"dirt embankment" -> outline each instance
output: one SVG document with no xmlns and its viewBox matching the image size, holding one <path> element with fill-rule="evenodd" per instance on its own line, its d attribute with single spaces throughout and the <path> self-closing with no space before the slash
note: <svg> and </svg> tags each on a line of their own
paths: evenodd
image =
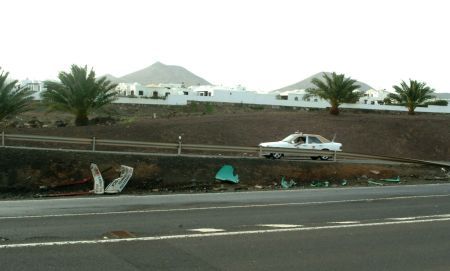
<svg viewBox="0 0 450 271">
<path fill-rule="evenodd" d="M 409 116 L 402 113 L 369 113 L 345 111 L 337 117 L 329 115 L 327 111 L 262 107 L 235 105 L 196 104 L 185 107 L 112 105 L 107 113 L 108 125 L 92 125 L 84 127 L 55 127 L 54 122 L 69 123 L 72 117 L 65 114 L 48 114 L 39 108 L 21 116 L 21 121 L 38 120 L 48 127 L 34 128 L 7 127 L 4 133 L 75 137 L 93 137 L 106 139 L 129 140 L 156 142 L 176 142 L 181 134 L 184 143 L 238 146 L 256 146 L 261 142 L 278 140 L 295 131 L 320 134 L 331 139 L 335 134 L 337 142 L 343 143 L 344 151 L 360 153 L 442 161 L 450 161 L 450 115 L 419 114 L 415 116 Z M 106 180 L 111 180 L 120 174 L 116 171 L 122 163 L 134 167 L 135 172 L 126 192 L 219 191 L 225 189 L 272 189 L 279 188 L 281 177 L 294 180 L 298 187 L 309 187 L 313 181 L 328 181 L 331 186 L 340 186 L 345 178 L 349 185 L 368 185 L 368 181 L 400 176 L 403 183 L 429 182 L 425 180 L 443 176 L 439 168 L 411 166 L 394 166 L 327 163 L 308 163 L 247 159 L 220 159 L 111 155 L 17 150 L 0 148 L 0 193 L 12 195 L 43 193 L 37 189 L 41 186 L 50 187 L 90 177 L 89 162 L 96 162 L 101 169 L 114 168 L 104 174 Z M 241 180 L 239 186 L 215 182 L 215 173 L 225 164 L 232 164 Z M 79 186 L 62 188 L 71 191 L 92 189 L 92 183 Z M 22 142 L 5 142 L 17 146 Z"/>
<path fill-rule="evenodd" d="M 3 197 L 20 196 L 26 197 L 71 191 L 90 191 L 93 187 L 92 181 L 79 185 L 56 187 L 92 176 L 88 167 L 92 161 L 102 169 L 113 168 L 103 174 L 105 180 L 110 181 L 119 176 L 119 168 L 121 164 L 128 165 L 134 168 L 134 175 L 123 193 L 164 193 L 178 191 L 202 191 L 206 192 L 269 189 L 281 189 L 280 182 L 283 175 L 288 181 L 293 180 L 301 188 L 307 188 L 314 184 L 323 185 L 326 180 L 331 187 L 350 186 L 364 186 L 371 185 L 368 181 L 382 183 L 386 185 L 392 184 L 380 180 L 386 178 L 395 178 L 399 176 L 402 184 L 439 182 L 444 175 L 439 168 L 420 166 L 396 166 L 329 163 L 312 163 L 250 159 L 219 159 L 201 158 L 116 155 L 95 153 L 81 153 L 50 151 L 31 151 L 5 148 L 0 150 L 0 192 Z M 231 184 L 215 180 L 215 175 L 220 168 L 227 164 L 233 166 L 240 179 L 239 184 Z"/>
</svg>

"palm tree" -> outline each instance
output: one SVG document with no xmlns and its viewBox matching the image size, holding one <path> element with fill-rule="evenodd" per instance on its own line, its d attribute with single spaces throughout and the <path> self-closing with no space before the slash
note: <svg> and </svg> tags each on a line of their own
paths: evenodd
<svg viewBox="0 0 450 271">
<path fill-rule="evenodd" d="M 406 106 L 408 109 L 408 115 L 415 115 L 415 108 L 420 105 L 421 105 L 428 100 L 435 97 L 433 94 L 435 91 L 428 86 L 427 87 L 425 82 L 421 82 L 414 80 L 409 79 L 409 85 L 403 80 L 399 86 L 395 85 L 393 87 L 396 93 L 392 93 L 388 95 L 388 98 L 393 100 L 402 105 Z"/>
<path fill-rule="evenodd" d="M 87 66 L 82 67 L 72 64 L 70 73 L 64 72 L 60 72 L 58 75 L 60 82 L 49 81 L 45 81 L 46 90 L 42 94 L 43 102 L 49 106 L 51 110 L 62 111 L 71 113 L 75 115 L 75 125 L 79 126 L 88 125 L 89 120 L 88 115 L 94 111 L 110 103 L 116 99 L 117 94 L 114 90 L 117 85 L 112 83 L 104 77 L 97 79 L 95 77 L 95 73 L 92 69 L 88 71 Z"/>
<path fill-rule="evenodd" d="M 8 81 L 8 72 L 4 73 L 0 68 L 0 122 L 5 119 L 10 118 L 16 115 L 30 110 L 29 106 L 31 101 L 33 100 L 32 93 L 27 87 L 16 86 L 17 80 Z"/>
<path fill-rule="evenodd" d="M 309 99 L 314 96 L 317 96 L 329 102 L 331 106 L 330 110 L 330 114 L 337 115 L 339 114 L 339 106 L 343 103 L 356 103 L 363 94 L 355 91 L 361 86 L 356 84 L 356 80 L 350 78 L 346 78 L 344 74 L 336 74 L 334 71 L 330 76 L 324 72 L 323 77 L 323 81 L 317 78 L 313 78 L 310 82 L 316 86 L 315 88 L 310 88 L 306 90 L 307 94 L 303 96 L 303 100 Z"/>
</svg>

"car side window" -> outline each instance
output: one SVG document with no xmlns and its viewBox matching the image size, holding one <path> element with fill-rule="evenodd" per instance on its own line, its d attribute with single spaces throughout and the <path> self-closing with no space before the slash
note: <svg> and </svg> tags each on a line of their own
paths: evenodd
<svg viewBox="0 0 450 271">
<path fill-rule="evenodd" d="M 305 137 L 302 137 L 301 136 L 297 137 L 294 141 L 295 144 L 301 144 L 305 143 L 306 139 L 305 141 Z"/>
<path fill-rule="evenodd" d="M 308 137 L 309 141 L 308 139 L 309 142 L 307 143 L 312 144 L 318 144 L 323 143 L 316 137 L 310 136 L 312 137 Z"/>
</svg>

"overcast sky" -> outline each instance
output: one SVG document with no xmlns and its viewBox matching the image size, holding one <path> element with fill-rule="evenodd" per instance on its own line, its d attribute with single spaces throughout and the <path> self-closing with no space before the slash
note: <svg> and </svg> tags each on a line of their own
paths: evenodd
<svg viewBox="0 0 450 271">
<path fill-rule="evenodd" d="M 292 84 L 320 71 L 336 71 L 366 83 L 377 89 L 391 89 L 393 85 L 409 79 L 424 81 L 438 92 L 450 92 L 450 21 L 448 1 L 430 0 L 423 1 L 381 0 L 313 0 L 120 0 L 2 0 L 0 20 L 2 38 L 0 42 L 0 66 L 17 79 L 54 79 L 59 71 L 68 70 L 71 64 L 87 65 L 94 68 L 98 75 L 109 73 L 119 77 L 146 67 L 157 61 L 170 65 L 182 66 L 214 84 L 231 85 L 241 84 L 252 90 L 268 91 Z"/>
</svg>

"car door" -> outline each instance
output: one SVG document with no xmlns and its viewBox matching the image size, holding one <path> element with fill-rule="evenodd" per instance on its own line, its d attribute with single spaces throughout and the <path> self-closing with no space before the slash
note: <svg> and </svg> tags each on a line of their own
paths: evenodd
<svg viewBox="0 0 450 271">
<path fill-rule="evenodd" d="M 299 143 L 298 141 L 295 145 L 296 148 L 301 149 L 308 149 L 309 147 L 309 145 L 307 143 L 307 136 L 299 136 L 298 139 Z"/>
<path fill-rule="evenodd" d="M 324 148 L 323 144 L 320 139 L 315 136 L 308 136 L 307 141 L 308 149 L 321 150 Z"/>
</svg>

